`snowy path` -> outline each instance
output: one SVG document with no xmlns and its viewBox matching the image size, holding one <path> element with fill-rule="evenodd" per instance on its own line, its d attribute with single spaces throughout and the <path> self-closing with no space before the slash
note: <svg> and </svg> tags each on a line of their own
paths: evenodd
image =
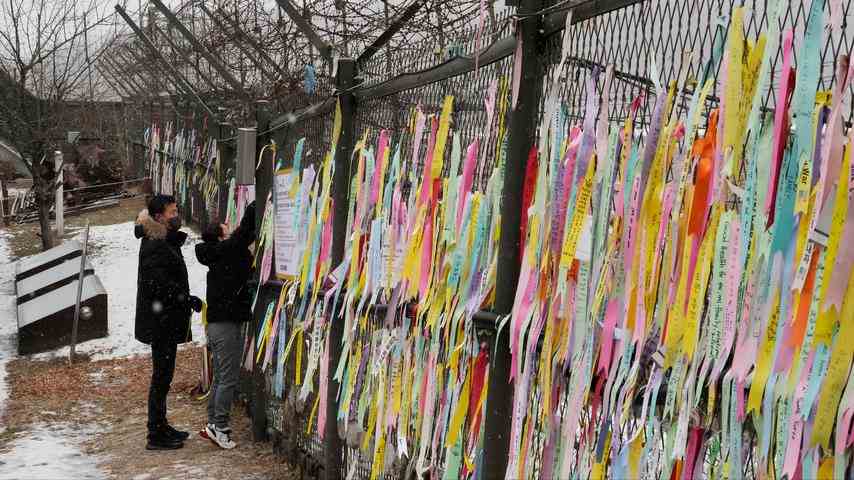
<svg viewBox="0 0 854 480">
<path fill-rule="evenodd" d="M 92 227 L 90 231 L 91 262 L 108 294 L 109 315 L 108 319 L 109 337 L 88 341 L 78 345 L 77 351 L 91 354 L 93 360 L 148 353 L 148 346 L 134 340 L 134 321 L 139 241 L 133 236 L 133 222 L 113 225 Z M 83 454 L 80 449 L 84 437 L 97 432 L 99 427 L 93 424 L 91 430 L 74 428 L 61 424 L 38 424 L 24 431 L 14 433 L 0 455 L 0 480 L 15 478 L 42 479 L 71 478 L 91 479 L 106 478 L 97 466 L 100 459 Z M 17 325 L 13 282 L 14 264 L 5 260 L 12 256 L 7 244 L 8 233 L 0 229 L 0 259 L 5 259 L 0 266 L 0 419 L 8 398 L 5 363 L 17 356 L 16 332 Z M 195 237 L 192 233 L 183 250 L 189 273 L 191 292 L 204 299 L 206 268 L 197 263 L 194 252 Z M 36 355 L 32 358 L 40 360 L 57 356 L 68 356 L 68 347 Z M 204 339 L 203 328 L 197 318 L 193 320 L 193 339 L 198 342 Z M 7 428 L 0 422 L 0 434 Z"/>
<path fill-rule="evenodd" d="M 7 242 L 7 232 L 0 230 L 0 259 L 5 259 L 0 265 L 0 419 L 2 417 L 8 394 L 5 378 L 6 374 L 5 363 L 14 356 L 17 348 L 16 339 L 16 314 L 14 296 L 14 286 L 12 281 L 14 269 L 14 265 L 7 260 L 11 257 Z M 0 421 L 0 434 L 6 429 L 5 425 Z"/>
<path fill-rule="evenodd" d="M 22 432 L 16 433 L 13 438 L 11 450 L 4 454 L 0 454 L 0 480 L 18 480 L 24 478 L 29 480 L 82 479 L 102 479 L 107 477 L 97 467 L 97 459 L 87 456 L 76 446 L 83 441 L 86 435 L 97 433 L 95 429 L 82 430 L 61 424 L 49 426 L 41 424 Z"/>
</svg>

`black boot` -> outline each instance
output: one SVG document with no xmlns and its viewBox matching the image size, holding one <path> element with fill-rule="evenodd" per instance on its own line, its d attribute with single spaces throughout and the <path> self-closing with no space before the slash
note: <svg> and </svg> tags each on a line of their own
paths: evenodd
<svg viewBox="0 0 854 480">
<path fill-rule="evenodd" d="M 168 437 L 176 440 L 180 440 L 182 442 L 187 440 L 190 436 L 189 432 L 183 431 L 178 430 L 168 424 L 164 427 L 164 431 Z"/>
<path fill-rule="evenodd" d="M 183 448 L 183 441 L 170 436 L 165 429 L 160 429 L 155 431 L 150 431 L 148 434 L 148 441 L 146 447 L 147 450 L 173 450 Z"/>
</svg>

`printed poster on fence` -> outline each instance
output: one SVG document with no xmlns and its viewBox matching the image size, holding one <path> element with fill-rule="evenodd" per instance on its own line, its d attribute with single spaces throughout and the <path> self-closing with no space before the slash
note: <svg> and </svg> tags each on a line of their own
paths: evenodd
<svg viewBox="0 0 854 480">
<path fill-rule="evenodd" d="M 251 202 L 255 201 L 255 185 L 236 185 L 237 192 L 236 207 L 238 223 L 242 218 L 246 208 Z"/>
<path fill-rule="evenodd" d="M 293 173 L 293 169 L 282 169 L 276 173 L 274 181 L 274 194 L 275 224 L 274 239 L 276 276 L 283 280 L 296 278 L 299 273 L 299 264 L 302 254 L 299 243 L 299 234 L 296 219 L 298 213 L 297 196 L 291 197 L 290 193 Z"/>
</svg>

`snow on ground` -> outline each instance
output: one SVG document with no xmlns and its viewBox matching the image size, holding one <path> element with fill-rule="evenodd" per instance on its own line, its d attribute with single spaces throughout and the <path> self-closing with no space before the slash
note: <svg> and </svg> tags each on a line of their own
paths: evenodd
<svg viewBox="0 0 854 480">
<path fill-rule="evenodd" d="M 14 265 L 8 261 L 11 255 L 6 239 L 8 234 L 4 231 L 0 231 L 0 259 L 4 259 L 0 264 L 0 418 L 2 418 L 4 408 L 8 395 L 5 379 L 6 375 L 5 363 L 15 355 L 17 347 L 16 338 L 17 327 L 14 294 L 14 286 L 12 281 L 14 269 Z M 6 427 L 0 421 L 0 433 L 4 432 Z"/>
<path fill-rule="evenodd" d="M 91 354 L 93 360 L 134 355 L 149 352 L 149 347 L 135 340 L 134 335 L 139 240 L 133 234 L 133 221 L 122 224 L 90 227 L 90 260 L 108 295 L 108 337 L 85 342 L 77 345 L 77 351 Z M 104 427 L 93 424 L 83 430 L 62 424 L 41 424 L 24 431 L 16 432 L 4 454 L 0 452 L 0 480 L 19 479 L 24 472 L 27 479 L 55 479 L 59 478 L 96 479 L 106 477 L 97 467 L 99 459 L 82 453 L 78 447 L 88 437 Z M 15 263 L 8 261 L 12 256 L 7 244 L 8 232 L 0 230 L 0 338 L 0 419 L 8 398 L 5 363 L 17 355 L 16 331 L 17 327 L 13 280 Z M 206 267 L 199 264 L 195 257 L 194 246 L 199 239 L 192 233 L 182 250 L 188 269 L 192 294 L 204 299 Z M 193 320 L 193 338 L 196 342 L 204 341 L 204 331 L 196 314 Z M 36 360 L 68 355 L 68 346 L 58 350 L 33 356 Z M 6 428 L 0 422 L 0 434 Z"/>
<path fill-rule="evenodd" d="M 109 337 L 87 341 L 77 346 L 77 351 L 91 354 L 93 360 L 127 356 L 150 352 L 149 347 L 134 339 L 134 322 L 136 303 L 139 240 L 134 237 L 134 222 L 120 224 L 91 227 L 89 241 L 91 254 L 89 258 L 108 295 L 108 319 Z M 207 267 L 199 264 L 195 256 L 194 246 L 199 239 L 192 232 L 182 250 L 189 275 L 189 281 L 192 294 L 204 299 Z M 204 331 L 198 315 L 194 313 L 193 324 L 193 338 L 195 342 L 204 341 Z M 52 352 L 36 355 L 36 358 L 48 358 L 54 356 L 67 356 L 68 348 L 63 348 Z M 78 238 L 82 241 L 82 230 Z"/>
<path fill-rule="evenodd" d="M 24 478 L 35 480 L 52 480 L 68 478 L 81 479 L 101 479 L 106 477 L 97 467 L 98 459 L 81 452 L 78 446 L 88 437 L 98 432 L 98 426 L 82 429 L 63 424 L 39 424 L 25 431 L 16 433 L 11 441 L 11 448 L 4 453 L 0 453 L 0 480 L 17 480 Z"/>
</svg>

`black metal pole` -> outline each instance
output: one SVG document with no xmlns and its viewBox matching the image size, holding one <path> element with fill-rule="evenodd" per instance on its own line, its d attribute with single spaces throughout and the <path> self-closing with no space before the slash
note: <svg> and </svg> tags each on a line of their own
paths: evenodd
<svg viewBox="0 0 854 480">
<path fill-rule="evenodd" d="M 410 21 L 426 2 L 423 0 L 417 0 L 412 3 L 398 16 L 393 20 L 387 28 L 372 44 L 368 46 L 358 58 L 357 63 L 362 65 L 366 62 L 384 46 L 388 43 L 390 39 L 406 25 Z"/>
<path fill-rule="evenodd" d="M 276 79 L 275 75 L 270 72 L 256 55 L 245 45 L 241 42 L 240 33 L 235 29 L 234 35 L 235 39 L 234 43 L 238 48 L 256 67 L 260 72 L 262 77 L 265 76 L 273 83 Z M 202 3 L 199 3 L 199 7 L 223 33 L 227 31 L 226 25 L 223 24 L 221 20 Z"/>
<path fill-rule="evenodd" d="M 167 74 L 166 77 L 173 81 L 176 87 L 190 95 L 194 98 L 197 103 L 213 117 L 213 113 L 210 109 L 204 102 L 186 78 L 170 63 L 165 59 L 160 51 L 134 22 L 120 5 L 116 5 L 115 9 L 117 12 L 131 28 L 144 45 L 148 48 L 154 57 L 161 62 L 157 65 Z"/>
<path fill-rule="evenodd" d="M 230 130 L 227 125 L 223 125 L 217 118 L 216 129 L 216 136 L 220 167 L 218 182 L 219 187 L 218 216 L 223 220 L 227 212 L 230 181 L 228 174 L 229 170 L 235 170 L 234 149 L 230 142 L 223 141 L 230 136 Z M 261 203 L 256 195 L 256 205 Z M 261 208 L 260 205 L 256 208 Z"/>
<path fill-rule="evenodd" d="M 219 13 L 220 20 L 224 20 L 231 28 L 236 36 L 238 36 L 246 41 L 267 64 L 274 69 L 279 78 L 285 79 L 288 75 L 287 71 L 277 62 L 273 60 L 260 43 L 250 34 L 242 30 L 239 24 L 227 14 L 223 14 L 221 9 L 218 9 L 216 13 Z"/>
<path fill-rule="evenodd" d="M 264 441 L 268 440 L 267 431 L 267 400 L 266 379 L 259 365 L 255 363 L 253 358 L 252 383 L 252 392 L 250 406 L 252 421 L 252 433 L 253 441 Z M 264 216 L 267 196 L 271 189 L 273 174 L 272 167 L 269 161 L 263 161 L 256 172 L 256 232 L 260 232 L 262 220 Z M 257 104 L 256 115 L 258 132 L 265 131 L 269 125 L 270 117 L 269 106 L 266 102 Z M 252 332 L 258 332 L 266 309 L 256 307 L 253 317 L 252 326 Z M 269 295 L 265 290 L 264 285 L 258 284 L 259 296 L 258 305 L 265 305 L 264 298 Z M 266 136 L 256 139 L 256 147 L 259 152 L 266 142 Z M 257 178 L 263 179 L 260 183 Z"/>
<path fill-rule="evenodd" d="M 186 50 L 180 48 L 172 38 L 171 34 L 163 31 L 156 23 L 151 23 L 152 30 L 166 40 L 172 50 L 178 54 L 184 61 L 187 65 L 191 65 L 194 69 L 198 77 L 202 79 L 207 84 L 211 91 L 216 91 L 217 87 L 215 83 L 210 79 L 208 75 L 203 74 L 194 60 L 190 58 Z"/>
<path fill-rule="evenodd" d="M 507 316 L 512 310 L 520 268 L 520 234 L 523 182 L 525 176 L 528 153 L 534 141 L 534 131 L 539 100 L 539 89 L 533 86 L 541 84 L 540 71 L 537 59 L 539 35 L 539 16 L 524 17 L 519 23 L 518 32 L 522 39 L 521 82 L 517 101 L 512 110 L 508 134 L 508 147 L 501 204 L 501 231 L 498 256 L 495 313 Z M 509 379 L 511 364 L 509 342 L 509 334 L 506 328 L 495 341 L 494 356 L 491 360 L 486 408 L 483 470 L 482 479 L 504 479 L 508 463 L 513 394 Z M 517 11 L 520 15 L 540 9 L 541 0 L 523 0 Z"/>
<path fill-rule="evenodd" d="M 332 58 L 332 46 L 322 39 L 315 31 L 311 22 L 304 18 L 295 5 L 292 4 L 290 0 L 276 0 L 278 4 L 287 14 L 297 27 L 308 39 L 315 48 L 317 48 L 320 54 L 326 61 L 331 62 Z"/>
<path fill-rule="evenodd" d="M 354 133 L 355 99 L 350 89 L 355 83 L 355 61 L 349 58 L 339 60 L 336 81 L 341 111 L 341 132 L 335 154 L 335 169 L 332 188 L 334 208 L 332 256 L 332 266 L 336 266 L 343 260 L 346 241 L 347 214 L 350 180 L 350 160 L 352 153 Z M 329 359 L 328 390 L 326 406 L 326 422 L 324 436 L 325 459 L 324 464 L 324 479 L 335 480 L 342 478 L 342 466 L 345 465 L 343 443 L 338 431 L 337 417 L 339 404 L 337 397 L 339 382 L 334 379 L 334 365 L 338 364 L 342 349 L 341 341 L 343 336 L 343 319 L 333 316 L 330 323 Z"/>
<path fill-rule="evenodd" d="M 159 0 L 151 0 L 151 2 L 164 16 L 194 48 L 197 52 L 203 56 L 210 64 L 234 90 L 244 96 L 246 96 L 243 86 L 220 61 L 217 57 L 204 46 L 178 19 L 172 11 Z"/>
</svg>

